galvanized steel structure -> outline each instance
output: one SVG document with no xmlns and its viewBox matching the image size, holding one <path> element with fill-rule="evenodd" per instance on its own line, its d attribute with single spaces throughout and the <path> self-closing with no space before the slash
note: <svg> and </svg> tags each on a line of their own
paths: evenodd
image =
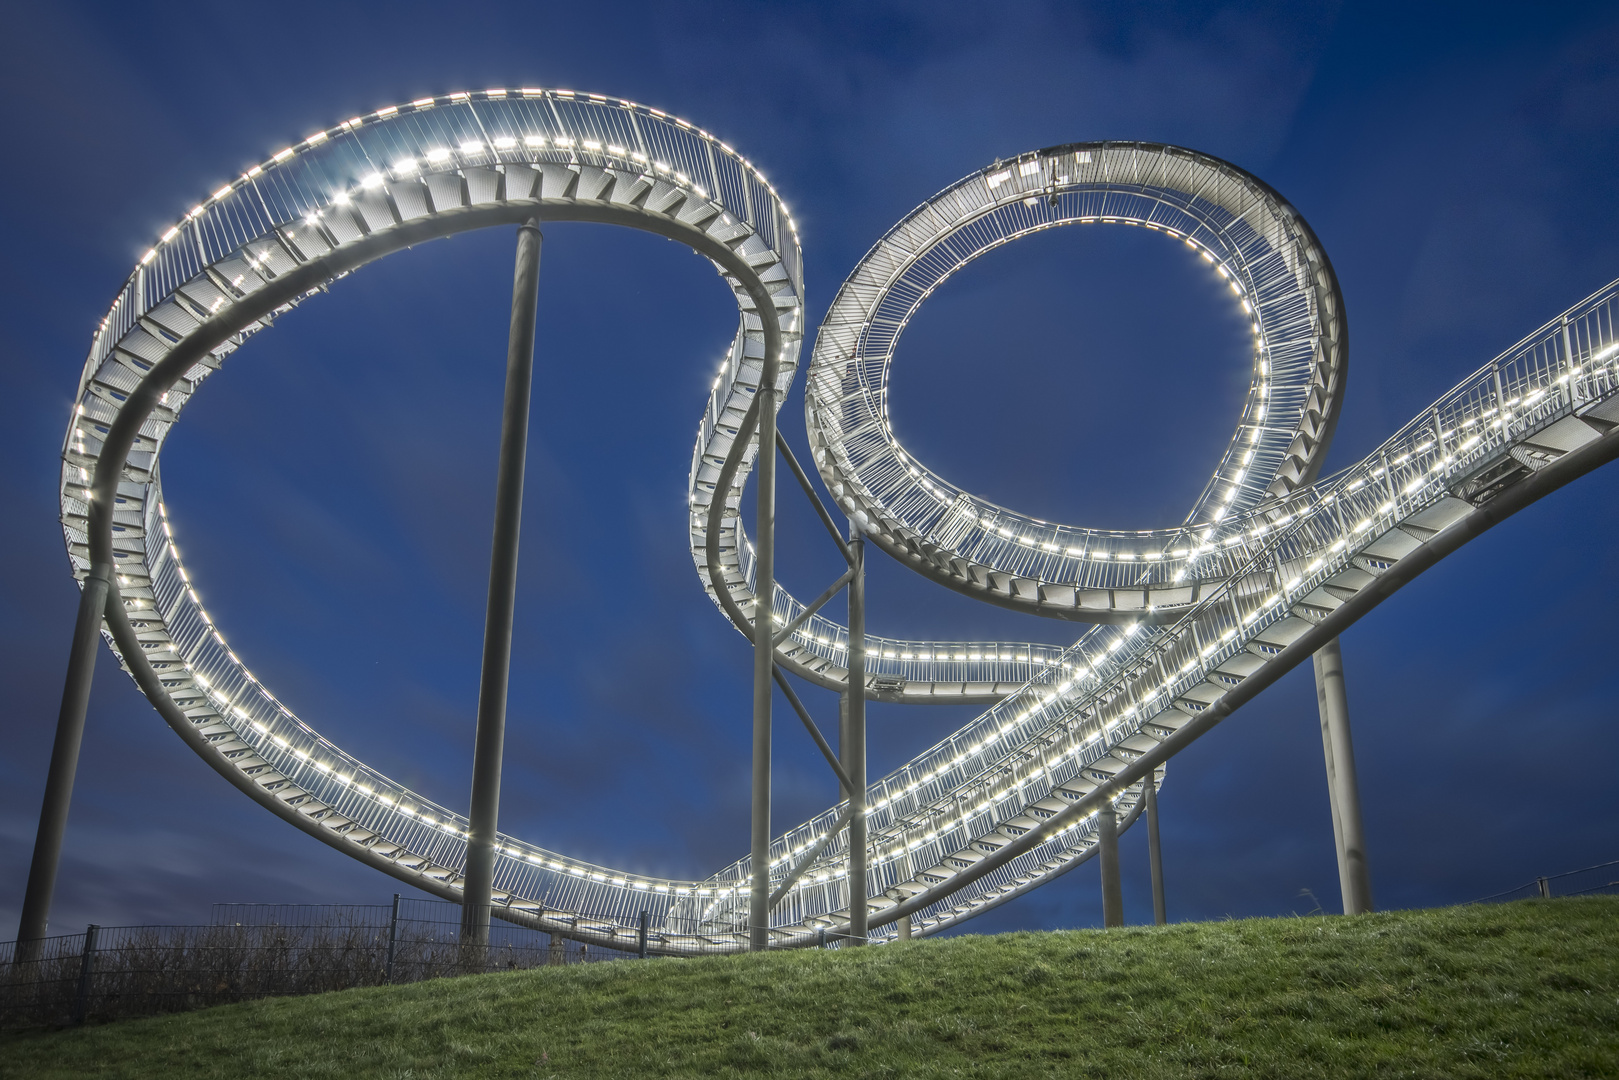
<svg viewBox="0 0 1619 1080">
<path fill-rule="evenodd" d="M 868 786 L 862 758 L 840 762 L 865 796 L 756 843 L 754 854 L 699 882 L 634 876 L 501 835 L 494 852 L 493 893 L 499 917 L 616 949 L 644 945 L 652 953 L 730 952 L 756 945 L 805 946 L 854 930 L 861 939 L 940 931 L 1044 883 L 1091 857 L 1104 821 L 1133 822 L 1169 758 L 1426 567 L 1499 519 L 1619 453 L 1619 283 L 1600 290 L 1473 373 L 1360 462 L 1326 479 L 1316 478 L 1342 404 L 1347 348 L 1341 297 L 1324 252 L 1299 215 L 1258 179 L 1207 155 L 1150 143 L 1074 143 L 995 163 L 932 197 L 879 241 L 842 286 L 818 335 L 807 371 L 807 421 L 815 467 L 854 529 L 845 584 L 857 583 L 862 537 L 934 581 L 1014 610 L 1096 624 L 1067 649 L 1027 643 L 912 641 L 864 635 L 864 656 L 851 659 L 848 629 L 784 592 L 738 514 L 743 484 L 760 461 L 773 461 L 775 411 L 796 373 L 803 330 L 802 262 L 795 223 L 773 186 L 734 148 L 687 122 L 632 102 L 554 89 L 507 89 L 429 98 L 352 119 L 281 151 L 199 204 L 143 257 L 96 333 L 63 449 L 62 523 L 88 615 L 161 715 L 203 759 L 262 806 L 343 852 L 442 898 L 461 900 L 470 823 L 358 761 L 288 710 L 233 651 L 192 587 L 164 507 L 158 454 L 192 395 L 256 332 L 363 264 L 426 239 L 497 225 L 581 219 L 645 229 L 685 243 L 711 260 L 738 303 L 738 328 L 702 409 L 690 472 L 690 548 L 705 589 L 757 648 L 768 746 L 770 685 L 778 668 L 844 694 L 857 700 L 985 702 L 980 718 Z M 899 336 L 920 305 L 963 264 L 1022 235 L 1069 224 L 1124 224 L 1155 231 L 1221 276 L 1253 326 L 1253 374 L 1237 431 L 1182 527 L 1128 533 L 1040 521 L 959 489 L 904 449 L 888 424 L 888 375 Z M 867 899 L 851 912 L 851 864 Z M 761 592 L 773 617 L 755 625 Z"/>
</svg>

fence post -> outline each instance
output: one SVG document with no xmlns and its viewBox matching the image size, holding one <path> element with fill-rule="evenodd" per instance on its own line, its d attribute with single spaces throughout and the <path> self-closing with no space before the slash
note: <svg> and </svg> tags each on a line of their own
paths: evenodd
<svg viewBox="0 0 1619 1080">
<path fill-rule="evenodd" d="M 397 893 L 393 895 L 385 968 L 385 983 L 393 983 L 396 952 L 398 920 L 401 896 Z"/>
<path fill-rule="evenodd" d="M 648 958 L 649 911 L 643 910 L 639 912 L 638 945 L 638 957 L 643 960 Z"/>
<path fill-rule="evenodd" d="M 95 924 L 88 924 L 81 957 L 81 968 L 72 1020 L 74 1025 L 82 1024 L 86 1018 L 91 977 L 93 972 L 93 963 L 99 926 Z"/>
<path fill-rule="evenodd" d="M 1550 898 L 1552 894 L 1550 888 L 1549 879 L 1543 876 L 1537 878 L 1537 884 L 1539 892 L 1539 896 L 1543 898 Z"/>
<path fill-rule="evenodd" d="M 561 934 L 553 932 L 550 936 L 550 943 L 547 958 L 548 965 L 563 965 L 566 961 L 566 947 L 564 938 Z"/>
</svg>

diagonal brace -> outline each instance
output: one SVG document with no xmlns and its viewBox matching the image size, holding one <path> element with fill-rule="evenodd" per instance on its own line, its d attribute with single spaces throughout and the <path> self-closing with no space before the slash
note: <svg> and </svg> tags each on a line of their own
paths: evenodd
<svg viewBox="0 0 1619 1080">
<path fill-rule="evenodd" d="M 822 607 L 837 595 L 855 576 L 857 572 L 856 567 L 852 567 L 842 575 L 822 594 L 774 635 L 772 643 L 773 648 L 778 648 L 801 626 Z"/>
<path fill-rule="evenodd" d="M 769 905 L 772 909 L 776 907 L 806 870 L 818 859 L 837 836 L 847 825 L 852 815 L 852 804 L 847 804 L 829 830 L 803 857 L 790 871 L 769 899 Z"/>
<path fill-rule="evenodd" d="M 812 486 L 810 480 L 793 453 L 784 436 L 777 430 L 777 444 L 787 463 L 843 556 L 850 566 L 854 566 L 855 560 L 853 552 L 844 540 L 829 513 Z"/>
<path fill-rule="evenodd" d="M 776 681 L 838 778 L 846 796 L 855 789 L 842 765 L 780 669 L 776 668 L 774 672 Z"/>
</svg>

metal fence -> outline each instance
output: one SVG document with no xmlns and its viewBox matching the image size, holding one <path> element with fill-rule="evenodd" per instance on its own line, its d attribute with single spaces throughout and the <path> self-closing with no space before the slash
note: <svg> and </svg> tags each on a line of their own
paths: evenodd
<svg viewBox="0 0 1619 1080">
<path fill-rule="evenodd" d="M 1619 860 L 1560 874 L 1541 877 L 1512 889 L 1478 899 L 1472 903 L 1500 903 L 1539 897 L 1548 898 L 1606 893 L 1619 895 Z"/>
<path fill-rule="evenodd" d="M 459 945 L 460 906 L 442 901 L 396 897 L 392 905 L 310 905 L 216 904 L 209 925 L 92 927 L 81 933 L 52 937 L 19 952 L 17 941 L 0 944 L 0 1030 L 59 1025 L 182 1011 L 251 998 L 306 994 L 491 971 L 599 961 L 636 955 L 567 941 L 541 932 L 493 922 L 488 949 L 469 953 Z"/>
</svg>

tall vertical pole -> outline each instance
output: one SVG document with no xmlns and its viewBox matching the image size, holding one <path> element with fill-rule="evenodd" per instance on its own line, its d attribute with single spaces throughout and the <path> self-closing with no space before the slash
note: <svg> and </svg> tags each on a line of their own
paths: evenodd
<svg viewBox="0 0 1619 1080">
<path fill-rule="evenodd" d="M 1350 890 L 1350 877 L 1346 855 L 1337 788 L 1337 776 L 1334 760 L 1332 740 L 1332 727 L 1330 723 L 1325 681 L 1321 669 L 1321 660 L 1318 654 L 1314 659 L 1318 705 L 1330 813 L 1332 823 L 1336 861 L 1340 882 L 1342 910 L 1347 913 L 1351 910 L 1353 903 Z"/>
<path fill-rule="evenodd" d="M 485 635 L 479 693 L 461 928 L 461 943 L 475 950 L 488 947 L 498 811 L 515 604 L 523 489 L 533 370 L 539 266 L 542 238 L 536 218 L 519 226 L 510 326 Z"/>
<path fill-rule="evenodd" d="M 1143 784 L 1146 808 L 1149 862 L 1155 925 L 1164 926 L 1167 921 L 1161 852 L 1156 777 L 1155 772 L 1147 777 Z"/>
<path fill-rule="evenodd" d="M 850 945 L 865 945 L 869 934 L 867 825 L 866 818 L 867 771 L 866 756 L 865 619 L 864 537 L 857 526 L 851 525 L 849 545 L 855 561 L 854 574 L 848 586 L 849 624 L 849 658 L 846 706 L 843 710 L 839 749 L 840 763 L 855 786 L 847 795 L 850 801 L 849 850 Z"/>
<path fill-rule="evenodd" d="M 1103 898 L 1103 919 L 1105 927 L 1120 927 L 1124 925 L 1116 811 L 1111 802 L 1106 802 L 1098 813 L 1102 892 Z"/>
<path fill-rule="evenodd" d="M 749 938 L 752 951 L 764 951 L 769 943 L 771 756 L 774 650 L 772 617 L 774 586 L 774 513 L 776 466 L 776 364 L 767 356 L 757 394 L 758 428 L 754 625 L 753 743 L 750 866 Z"/>
<path fill-rule="evenodd" d="M 42 939 L 47 935 L 49 916 L 75 778 L 112 570 L 110 564 L 94 563 L 83 584 L 36 839 L 31 862 L 17 938 L 16 957 L 19 964 L 37 959 Z"/>
<path fill-rule="evenodd" d="M 1358 914 L 1373 911 L 1373 903 L 1365 844 L 1340 645 L 1336 637 L 1316 652 L 1314 662 L 1324 724 L 1331 753 L 1328 762 L 1329 786 L 1337 812 L 1342 853 L 1341 878 L 1345 914 Z"/>
</svg>

